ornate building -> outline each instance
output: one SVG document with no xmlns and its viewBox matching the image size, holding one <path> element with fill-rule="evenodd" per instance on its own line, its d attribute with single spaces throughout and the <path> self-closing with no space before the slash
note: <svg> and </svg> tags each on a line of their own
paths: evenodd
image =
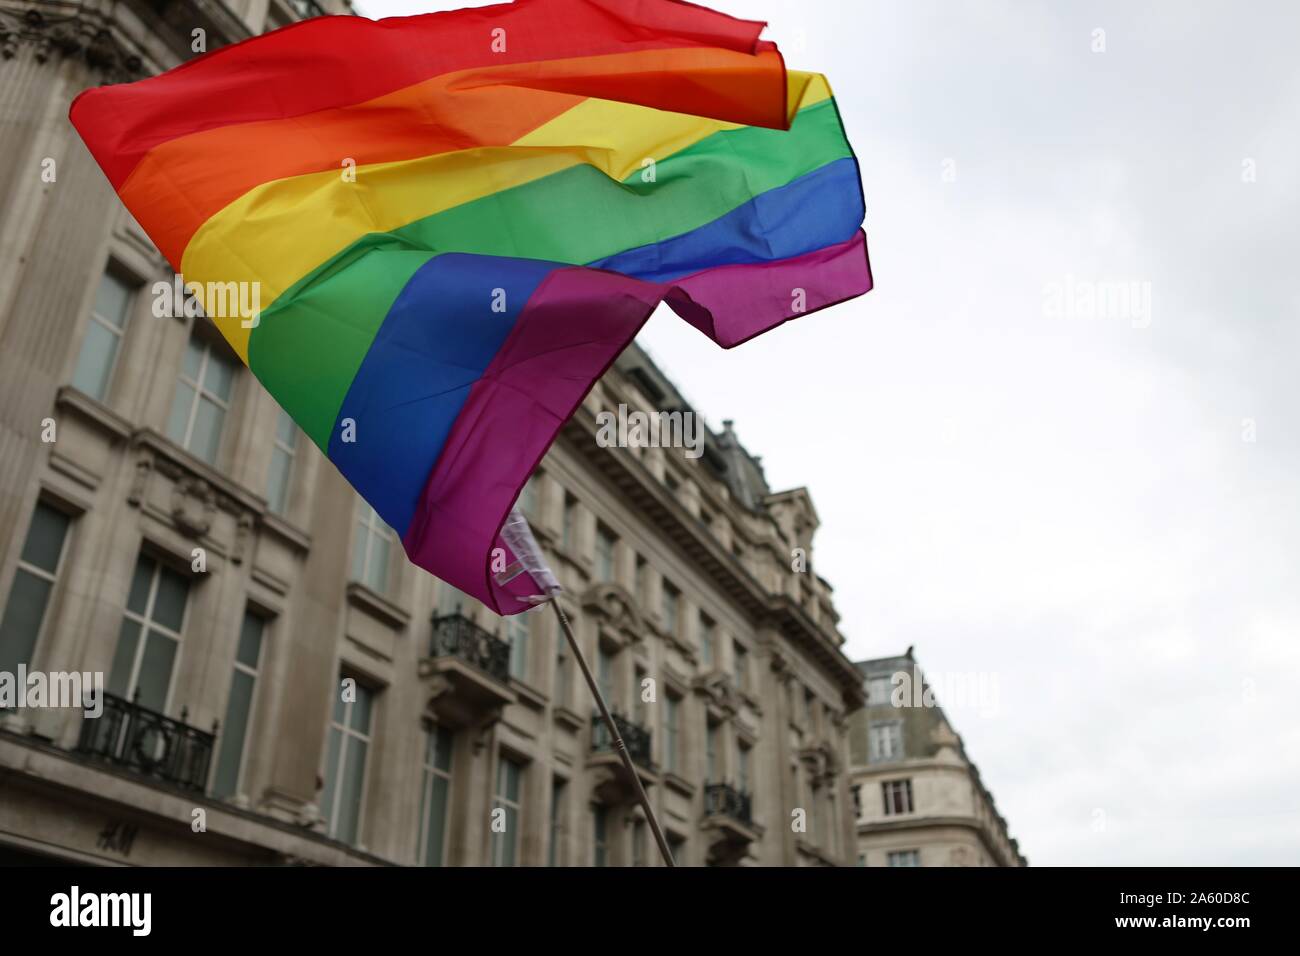
<svg viewBox="0 0 1300 956">
<path fill-rule="evenodd" d="M 1028 866 L 993 799 L 917 665 L 910 649 L 903 656 L 870 660 L 858 663 L 867 693 L 867 706 L 850 717 L 851 776 L 856 819 L 858 865 L 870 866 Z"/>
<path fill-rule="evenodd" d="M 656 850 L 548 608 L 503 621 L 406 562 L 398 540 L 275 405 L 204 318 L 156 316 L 150 289 L 173 278 L 165 262 L 122 207 L 65 118 L 80 89 L 157 72 L 189 57 L 199 29 L 208 50 L 319 10 L 315 3 L 278 0 L 87 0 L 30 4 L 0 0 L 0 149 L 6 171 L 0 222 L 0 675 L 102 673 L 106 688 L 100 717 L 69 708 L 16 706 L 0 714 L 0 856 L 134 864 L 285 863 L 341 864 L 656 865 Z M 605 375 L 532 478 L 520 501 L 565 588 L 565 601 L 680 863 L 851 864 L 856 848 L 847 770 L 848 715 L 862 704 L 861 676 L 842 652 L 829 585 L 809 569 L 816 514 L 805 489 L 773 493 L 730 427 L 707 434 L 702 458 L 685 457 L 681 449 L 601 447 L 595 414 L 619 407 L 692 411 L 647 355 L 634 347 Z"/>
</svg>

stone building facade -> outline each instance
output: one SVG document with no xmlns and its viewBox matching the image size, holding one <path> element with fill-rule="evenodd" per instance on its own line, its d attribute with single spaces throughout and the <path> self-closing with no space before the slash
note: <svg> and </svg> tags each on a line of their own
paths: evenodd
<svg viewBox="0 0 1300 956">
<path fill-rule="evenodd" d="M 0 149 L 5 167 L 0 205 L 0 674 L 103 674 L 104 713 L 86 718 L 78 708 L 14 707 L 0 714 L 0 855 L 9 860 L 57 859 L 109 864 L 657 865 L 655 847 L 548 607 L 503 620 L 406 562 L 399 541 L 284 415 L 203 317 L 157 317 L 152 286 L 173 279 L 168 266 L 120 204 L 66 119 L 71 98 L 84 87 L 156 73 L 190 56 L 192 30 L 203 27 L 209 49 L 316 11 L 313 3 L 278 0 L 0 0 Z M 773 493 L 730 426 L 707 434 L 703 457 L 685 458 L 681 449 L 601 447 L 595 415 L 614 408 L 691 410 L 649 357 L 634 346 L 603 378 L 539 467 L 520 500 L 565 589 L 562 599 L 610 701 L 679 861 L 689 865 L 852 863 L 857 849 L 848 778 L 848 715 L 862 705 L 861 676 L 843 653 L 829 585 L 810 570 L 817 516 L 805 489 Z"/>
<path fill-rule="evenodd" d="M 909 649 L 905 655 L 859 662 L 868 704 L 850 718 L 850 772 L 856 816 L 857 865 L 868 866 L 1028 866 L 974 763 L 970 759 Z"/>
</svg>

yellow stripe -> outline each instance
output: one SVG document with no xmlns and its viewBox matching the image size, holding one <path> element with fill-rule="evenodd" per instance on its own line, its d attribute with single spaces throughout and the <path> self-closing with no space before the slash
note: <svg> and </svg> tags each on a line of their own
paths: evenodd
<svg viewBox="0 0 1300 956">
<path fill-rule="evenodd" d="M 417 159 L 357 166 L 354 182 L 345 181 L 341 171 L 307 174 L 261 184 L 224 208 L 198 229 L 183 254 L 182 270 L 187 282 L 260 282 L 260 302 L 263 311 L 298 280 L 366 234 L 390 231 L 453 207 L 587 162 L 618 182 L 639 168 L 644 158 L 665 158 L 719 131 L 740 128 L 735 124 L 595 98 L 586 100 L 505 147 L 474 148 Z M 822 75 L 788 72 L 790 115 L 831 96 Z M 239 317 L 212 318 L 246 364 L 251 329 L 243 327 Z"/>
</svg>

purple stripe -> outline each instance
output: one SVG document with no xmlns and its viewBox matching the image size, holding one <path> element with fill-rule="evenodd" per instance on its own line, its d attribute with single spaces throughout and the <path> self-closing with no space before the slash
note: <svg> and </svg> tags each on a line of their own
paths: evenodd
<svg viewBox="0 0 1300 956">
<path fill-rule="evenodd" d="M 532 607 L 523 598 L 538 591 L 526 574 L 502 586 L 492 578 L 493 551 L 500 548 L 506 564 L 514 559 L 498 533 L 519 492 L 563 425 L 662 300 L 716 342 L 728 348 L 790 319 L 869 291 L 872 282 L 861 232 L 850 241 L 788 260 L 721 267 L 665 284 L 647 283 L 614 273 L 576 267 L 557 269 L 538 286 L 504 345 L 471 391 L 424 489 L 403 541 L 409 559 L 503 615 L 517 613 Z"/>
<path fill-rule="evenodd" d="M 850 240 L 789 259 L 770 262 L 723 266 L 677 280 L 673 284 L 686 292 L 701 309 L 677 313 L 724 348 L 728 349 L 790 320 L 871 291 L 872 280 L 864 235 L 860 231 Z"/>
</svg>

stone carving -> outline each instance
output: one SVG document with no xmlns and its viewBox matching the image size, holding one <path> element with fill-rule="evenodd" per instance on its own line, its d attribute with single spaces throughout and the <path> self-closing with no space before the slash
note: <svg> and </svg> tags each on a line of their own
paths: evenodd
<svg viewBox="0 0 1300 956">
<path fill-rule="evenodd" d="M 233 564 L 241 564 L 247 552 L 249 540 L 251 536 L 254 524 L 253 514 L 243 510 L 238 516 L 236 528 L 236 537 L 231 559 Z"/>
<path fill-rule="evenodd" d="M 696 692 L 702 696 L 728 719 L 732 718 L 740 711 L 740 702 L 739 695 L 729 673 L 715 672 L 696 678 L 693 685 Z"/>
<path fill-rule="evenodd" d="M 60 10 L 46 11 L 30 8 L 18 10 L 0 6 L 0 57 L 11 59 L 17 56 L 21 45 L 31 45 L 36 62 L 45 63 L 56 55 L 68 58 L 83 58 L 87 65 L 112 83 L 136 80 L 148 75 L 141 57 L 126 47 L 111 28 L 112 18 L 99 11 L 80 5 L 64 4 Z"/>
<path fill-rule="evenodd" d="M 837 709 L 828 709 L 827 714 L 828 720 L 838 735 L 842 736 L 848 732 L 848 722 L 846 714 L 842 711 Z"/>
<path fill-rule="evenodd" d="M 434 713 L 434 704 L 438 698 L 454 689 L 450 680 L 445 676 L 434 672 L 432 668 L 433 661 L 429 659 L 421 659 L 418 663 L 418 673 L 420 677 L 426 680 L 426 690 L 429 696 L 427 709 L 430 713 Z"/>
<path fill-rule="evenodd" d="M 171 515 L 178 528 L 190 538 L 199 538 L 210 531 L 217 506 L 216 493 L 205 480 L 186 476 L 177 481 L 173 487 Z"/>
<path fill-rule="evenodd" d="M 595 585 L 586 591 L 581 598 L 582 607 L 594 617 L 602 627 L 609 629 L 629 643 L 642 640 L 644 636 L 644 622 L 630 594 L 617 584 L 604 583 Z"/>
<path fill-rule="evenodd" d="M 780 684 L 785 685 L 791 680 L 793 676 L 789 660 L 784 651 L 774 646 L 769 651 L 770 669 L 777 677 Z"/>
<path fill-rule="evenodd" d="M 800 749 L 797 754 L 797 758 L 803 763 L 809 775 L 810 781 L 817 786 L 833 781 L 841 771 L 840 761 L 834 748 L 822 743 Z"/>
<path fill-rule="evenodd" d="M 153 461 L 148 457 L 141 457 L 136 463 L 134 475 L 127 499 L 129 504 L 138 507 L 144 499 L 148 483 L 153 467 Z"/>
</svg>

